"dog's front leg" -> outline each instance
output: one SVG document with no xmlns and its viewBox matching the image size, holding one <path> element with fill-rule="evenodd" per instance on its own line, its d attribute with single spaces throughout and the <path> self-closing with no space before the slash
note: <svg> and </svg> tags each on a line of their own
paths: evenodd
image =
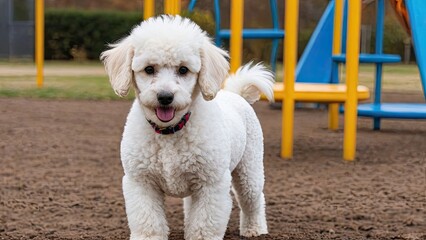
<svg viewBox="0 0 426 240">
<path fill-rule="evenodd" d="M 228 171 L 220 181 L 207 186 L 203 186 L 191 196 L 191 202 L 190 206 L 184 206 L 191 208 L 186 210 L 187 214 L 185 225 L 185 240 L 219 240 L 223 239 L 229 219 L 232 207 L 232 201 L 230 193 L 231 181 L 231 175 Z"/>
<path fill-rule="evenodd" d="M 123 178 L 123 191 L 125 200 L 126 212 L 129 226 L 131 234 L 130 237 L 131 240 L 167 240 L 169 229 L 167 225 L 164 208 L 164 195 L 161 191 L 157 189 L 151 184 L 144 182 L 136 181 L 125 175 Z"/>
</svg>

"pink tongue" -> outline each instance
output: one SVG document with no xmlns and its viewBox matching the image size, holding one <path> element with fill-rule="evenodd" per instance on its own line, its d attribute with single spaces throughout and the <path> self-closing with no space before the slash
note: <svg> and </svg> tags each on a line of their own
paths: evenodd
<svg viewBox="0 0 426 240">
<path fill-rule="evenodd" d="M 163 122 L 168 122 L 174 118 L 174 112 L 175 114 L 174 108 L 170 107 L 157 107 L 156 110 L 156 114 L 158 118 L 159 119 Z"/>
</svg>

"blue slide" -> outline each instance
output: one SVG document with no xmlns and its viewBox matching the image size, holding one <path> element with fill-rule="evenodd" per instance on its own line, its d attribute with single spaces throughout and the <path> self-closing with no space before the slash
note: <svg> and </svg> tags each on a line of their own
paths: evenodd
<svg viewBox="0 0 426 240">
<path fill-rule="evenodd" d="M 334 11 L 335 5 L 335 1 L 330 1 L 311 37 L 297 65 L 296 72 L 296 82 L 317 83 L 331 83 L 332 63 L 332 52 Z"/>
<path fill-rule="evenodd" d="M 426 0 L 406 0 L 405 3 L 408 10 L 409 18 L 411 29 L 417 63 L 420 73 L 423 90 L 424 95 L 426 100 Z"/>
</svg>

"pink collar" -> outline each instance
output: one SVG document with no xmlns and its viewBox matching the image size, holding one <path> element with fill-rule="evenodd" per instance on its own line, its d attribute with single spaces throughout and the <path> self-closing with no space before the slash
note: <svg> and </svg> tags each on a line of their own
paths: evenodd
<svg viewBox="0 0 426 240">
<path fill-rule="evenodd" d="M 162 128 L 153 122 L 147 119 L 147 120 L 153 128 L 154 129 L 156 133 L 164 135 L 173 134 L 178 131 L 182 129 L 188 121 L 190 117 L 191 113 L 192 112 L 187 112 L 176 125 Z"/>
</svg>

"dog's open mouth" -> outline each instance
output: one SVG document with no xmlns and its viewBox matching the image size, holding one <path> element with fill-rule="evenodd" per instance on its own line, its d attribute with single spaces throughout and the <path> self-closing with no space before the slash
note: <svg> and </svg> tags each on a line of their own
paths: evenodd
<svg viewBox="0 0 426 240">
<path fill-rule="evenodd" d="M 157 107 L 155 110 L 157 118 L 161 121 L 163 122 L 167 122 L 171 121 L 174 117 L 175 113 L 175 109 L 172 107 Z"/>
</svg>

